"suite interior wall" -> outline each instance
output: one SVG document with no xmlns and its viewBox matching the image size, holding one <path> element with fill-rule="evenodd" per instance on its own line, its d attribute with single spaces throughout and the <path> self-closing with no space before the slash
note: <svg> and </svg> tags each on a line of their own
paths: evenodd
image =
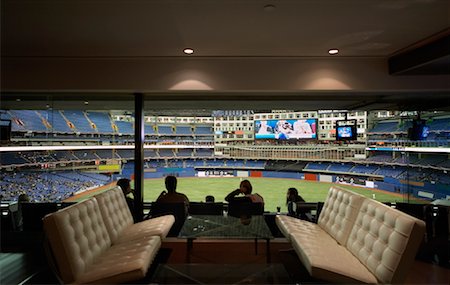
<svg viewBox="0 0 450 285">
<path fill-rule="evenodd" d="M 173 90 L 252 91 L 303 91 L 322 90 L 367 91 L 448 90 L 450 86 L 450 75 L 422 76 L 393 76 L 388 74 L 387 60 L 383 58 L 271 58 L 235 58 L 231 57 L 217 58 L 200 57 L 198 58 L 170 57 L 160 58 L 2 58 L 2 91 L 52 91 L 71 90 L 143 92 L 165 92 Z"/>
</svg>

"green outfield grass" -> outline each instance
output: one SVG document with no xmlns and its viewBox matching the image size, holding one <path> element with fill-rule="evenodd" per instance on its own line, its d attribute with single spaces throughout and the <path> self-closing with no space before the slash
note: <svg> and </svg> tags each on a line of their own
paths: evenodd
<svg viewBox="0 0 450 285">
<path fill-rule="evenodd" d="M 266 211 L 275 212 L 277 207 L 280 206 L 283 213 L 287 210 L 285 203 L 287 189 L 291 187 L 297 188 L 301 196 L 308 202 L 313 202 L 324 201 L 326 197 L 328 189 L 335 184 L 284 178 L 252 178 L 246 178 L 253 184 L 253 192 L 259 194 L 264 198 Z M 177 191 L 186 194 L 191 201 L 196 202 L 205 201 L 206 195 L 211 195 L 215 197 L 216 202 L 222 202 L 228 193 L 238 188 L 242 178 L 233 177 L 227 178 L 207 178 L 189 177 L 187 178 L 178 178 L 178 184 Z M 358 193 L 370 198 L 374 198 L 381 202 L 404 202 L 407 200 L 403 196 L 385 191 L 347 185 L 338 185 Z M 164 178 L 146 179 L 144 182 L 144 201 L 150 202 L 155 201 L 161 192 L 165 189 L 164 182 Z M 80 201 L 98 193 L 98 191 L 91 191 L 93 192 L 83 194 L 78 197 L 73 197 L 73 201 Z M 99 191 L 105 191 L 105 189 Z M 413 200 L 418 201 L 418 199 Z"/>
<path fill-rule="evenodd" d="M 285 203 L 287 188 L 294 187 L 298 189 L 301 196 L 308 202 L 316 202 L 325 200 L 328 189 L 335 184 L 281 178 L 246 178 L 253 184 L 253 193 L 258 193 L 264 198 L 266 211 L 275 212 L 277 205 L 281 207 L 282 211 L 287 211 Z M 178 184 L 177 191 L 186 194 L 191 201 L 204 201 L 206 195 L 213 195 L 218 203 L 224 200 L 225 196 L 230 192 L 238 188 L 241 178 L 206 178 L 190 177 L 188 178 L 178 178 Z M 375 199 L 382 202 L 399 202 L 403 201 L 403 197 L 388 192 L 347 185 L 340 186 L 371 198 L 375 195 Z M 165 188 L 163 178 L 159 179 L 145 179 L 144 201 L 154 201 Z"/>
</svg>

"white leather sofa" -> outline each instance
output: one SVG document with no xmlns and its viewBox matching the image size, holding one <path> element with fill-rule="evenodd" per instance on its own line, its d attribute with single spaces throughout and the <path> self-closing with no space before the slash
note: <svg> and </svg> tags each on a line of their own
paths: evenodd
<svg viewBox="0 0 450 285">
<path fill-rule="evenodd" d="M 133 224 L 132 217 L 122 193 L 119 189 L 113 189 L 89 199 L 48 215 L 44 219 L 44 228 L 59 277 L 64 283 L 83 284 L 95 283 L 100 284 L 113 284 L 133 281 L 144 277 L 160 247 L 162 240 L 167 234 L 174 221 L 174 216 L 166 216 L 155 219 Z"/>
<path fill-rule="evenodd" d="M 276 222 L 280 230 L 291 243 L 300 260 L 312 277 L 328 282 L 345 283 L 402 283 L 410 266 L 414 261 L 416 253 L 424 235 L 425 229 L 424 222 L 378 202 L 355 193 L 338 187 L 331 187 L 317 224 L 287 216 L 280 215 L 276 216 Z"/>
</svg>

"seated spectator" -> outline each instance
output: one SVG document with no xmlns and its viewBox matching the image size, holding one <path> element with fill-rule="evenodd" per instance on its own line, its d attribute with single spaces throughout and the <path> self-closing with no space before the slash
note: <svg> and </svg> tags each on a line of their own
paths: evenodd
<svg viewBox="0 0 450 285">
<path fill-rule="evenodd" d="M 225 201 L 229 202 L 228 209 L 228 215 L 236 217 L 239 217 L 255 215 L 262 215 L 264 211 L 264 201 L 262 197 L 258 193 L 252 194 L 252 186 L 249 180 L 243 180 L 240 184 L 240 188 L 233 191 L 225 197 Z"/>
<path fill-rule="evenodd" d="M 240 182 L 240 187 L 237 189 L 228 194 L 224 199 L 228 202 L 238 201 L 242 200 L 245 201 L 249 201 L 253 203 L 264 203 L 264 200 L 262 196 L 256 193 L 252 195 L 252 186 L 249 180 L 244 180 Z M 245 196 L 238 196 L 242 194 Z"/>
<path fill-rule="evenodd" d="M 23 230 L 23 220 L 22 207 L 22 203 L 26 203 L 30 202 L 30 198 L 29 197 L 26 193 L 23 193 L 18 196 L 18 205 L 17 212 L 15 216 L 15 230 Z"/>
<path fill-rule="evenodd" d="M 129 194 L 133 194 L 134 195 L 132 188 L 131 190 L 130 180 L 126 178 L 122 178 L 117 181 L 117 186 L 119 186 L 122 190 L 126 199 L 128 206 L 133 217 L 134 222 L 136 223 L 137 219 L 137 216 L 135 211 L 134 202 L 134 198 L 130 198 Z"/>
<path fill-rule="evenodd" d="M 288 210 L 288 215 L 293 216 L 297 216 L 297 211 L 296 213 L 297 206 L 297 202 L 305 202 L 305 200 L 298 194 L 298 190 L 295 188 L 289 188 L 286 195 L 286 203 Z"/>
<path fill-rule="evenodd" d="M 184 202 L 187 206 L 189 205 L 189 201 L 188 197 L 184 194 L 177 192 L 176 193 L 177 182 L 177 178 L 174 176 L 167 176 L 165 179 L 165 186 L 167 190 L 167 193 L 166 191 L 162 191 L 158 198 L 156 202 L 169 203 L 177 203 Z"/>
</svg>

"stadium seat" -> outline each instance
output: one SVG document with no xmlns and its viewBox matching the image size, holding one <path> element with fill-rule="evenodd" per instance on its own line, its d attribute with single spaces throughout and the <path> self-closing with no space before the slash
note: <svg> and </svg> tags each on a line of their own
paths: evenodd
<svg viewBox="0 0 450 285">
<path fill-rule="evenodd" d="M 187 216 L 187 211 L 185 203 L 167 203 L 153 202 L 151 206 L 150 213 L 150 217 L 153 218 L 165 215 L 171 214 L 175 216 L 175 222 L 168 234 L 168 236 L 173 237 L 177 236 L 183 225 Z"/>
<path fill-rule="evenodd" d="M 25 202 L 21 204 L 21 209 L 23 221 L 23 231 L 43 231 L 43 224 L 42 220 L 46 215 L 58 211 L 58 203 L 39 203 Z"/>
<path fill-rule="evenodd" d="M 262 203 L 255 203 L 244 201 L 233 201 L 228 204 L 228 215 L 235 217 L 247 216 L 258 215 L 263 215 L 264 211 L 264 204 Z"/>
<path fill-rule="evenodd" d="M 223 208 L 224 206 L 222 202 L 211 203 L 199 202 L 190 202 L 188 212 L 192 215 L 222 215 L 223 213 Z"/>
</svg>

